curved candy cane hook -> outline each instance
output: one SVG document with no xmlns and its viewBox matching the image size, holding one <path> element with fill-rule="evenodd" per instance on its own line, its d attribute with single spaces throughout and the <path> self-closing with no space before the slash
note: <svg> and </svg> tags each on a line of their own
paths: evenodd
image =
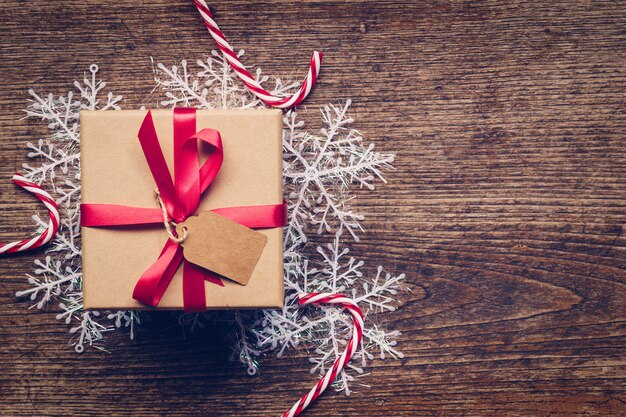
<svg viewBox="0 0 626 417">
<path fill-rule="evenodd" d="M 3 244 L 0 243 L 0 255 L 17 252 L 25 251 L 39 247 L 49 242 L 57 232 L 59 226 L 60 218 L 57 205 L 53 198 L 38 185 L 28 180 L 17 172 L 12 178 L 13 182 L 36 196 L 47 207 L 49 214 L 49 219 L 48 226 L 44 232 L 39 235 L 32 238 Z"/>
<path fill-rule="evenodd" d="M 205 25 L 232 68 L 249 90 L 267 105 L 280 108 L 287 108 L 294 107 L 306 98 L 312 89 L 316 82 L 320 69 L 322 57 L 322 53 L 318 51 L 313 52 L 307 76 L 305 77 L 299 90 L 290 97 L 278 97 L 274 96 L 260 85 L 245 68 L 238 58 L 214 20 L 211 12 L 205 0 L 193 0 L 204 21 Z"/>
<path fill-rule="evenodd" d="M 294 417 L 299 415 L 308 406 L 319 397 L 334 380 L 339 372 L 349 363 L 355 352 L 361 342 L 363 334 L 363 313 L 356 303 L 351 299 L 341 294 L 321 293 L 307 293 L 299 295 L 299 301 L 300 305 L 315 304 L 336 304 L 346 309 L 352 316 L 354 326 L 351 338 L 348 343 L 346 349 L 340 357 L 336 359 L 329 371 L 319 380 L 317 384 L 287 411 L 281 417 Z"/>
</svg>

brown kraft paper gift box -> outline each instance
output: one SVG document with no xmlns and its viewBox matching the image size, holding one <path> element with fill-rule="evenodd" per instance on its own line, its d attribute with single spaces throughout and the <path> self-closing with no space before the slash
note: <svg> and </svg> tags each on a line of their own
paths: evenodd
<svg viewBox="0 0 626 417">
<path fill-rule="evenodd" d="M 217 177 L 201 197 L 198 212 L 221 207 L 278 204 L 282 203 L 282 114 L 280 110 L 197 110 L 196 131 L 212 127 L 220 132 L 224 150 L 224 161 Z M 153 208 L 158 207 L 155 197 L 155 184 L 137 137 L 139 129 L 147 111 L 80 111 L 82 203 L 111 204 Z M 156 225 L 136 227 L 82 227 L 82 250 L 84 305 L 85 309 L 153 309 L 132 299 L 133 288 L 138 279 L 157 258 L 167 238 L 165 229 Z M 283 275 L 282 228 L 258 230 L 267 236 L 267 242 L 248 284 L 244 286 L 223 278 L 224 287 L 205 281 L 207 309 L 236 308 L 281 308 L 284 300 Z M 160 144 L 171 172 L 173 172 L 173 110 L 153 110 L 152 114 Z M 182 270 L 180 266 L 159 304 L 158 309 L 183 309 Z M 201 147 L 200 159 L 207 158 Z"/>
</svg>

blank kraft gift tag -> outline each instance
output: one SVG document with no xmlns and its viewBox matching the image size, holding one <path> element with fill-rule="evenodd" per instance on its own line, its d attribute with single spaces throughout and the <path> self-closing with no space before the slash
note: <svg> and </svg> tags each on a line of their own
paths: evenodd
<svg viewBox="0 0 626 417">
<path fill-rule="evenodd" d="M 196 216 L 190 216 L 185 221 L 178 224 L 176 228 L 178 236 L 183 236 L 183 227 L 187 229 L 187 235 L 184 241 L 180 244 L 183 248 L 184 256 L 186 260 L 208 270 L 216 273 L 243 285 L 247 284 L 263 250 L 267 242 L 267 236 L 210 211 L 202 211 Z"/>
</svg>

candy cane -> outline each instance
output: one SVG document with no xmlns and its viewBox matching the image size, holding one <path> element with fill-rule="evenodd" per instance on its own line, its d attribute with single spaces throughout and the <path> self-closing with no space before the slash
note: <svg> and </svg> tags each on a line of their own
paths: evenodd
<svg viewBox="0 0 626 417">
<path fill-rule="evenodd" d="M 308 73 L 299 90 L 290 97 L 276 97 L 262 87 L 252 76 L 246 69 L 240 61 L 214 20 L 213 16 L 205 0 L 193 0 L 204 21 L 205 25 L 232 68 L 249 90 L 265 103 L 270 106 L 281 108 L 289 108 L 297 105 L 306 98 L 315 84 L 319 74 L 322 57 L 322 53 L 317 51 L 313 52 Z"/>
<path fill-rule="evenodd" d="M 287 411 L 281 417 L 294 417 L 299 415 L 309 404 L 317 399 L 335 379 L 337 375 L 350 361 L 362 339 L 363 331 L 363 314 L 361 310 L 355 302 L 349 298 L 341 294 L 319 293 L 310 293 L 299 295 L 299 305 L 316 304 L 336 304 L 341 306 L 347 310 L 352 316 L 354 326 L 351 339 L 342 355 L 336 359 L 331 368 L 316 385 Z"/>
<path fill-rule="evenodd" d="M 12 178 L 13 182 L 36 196 L 47 207 L 49 214 L 49 220 L 47 229 L 39 235 L 29 239 L 2 244 L 0 244 L 0 254 L 4 254 L 25 251 L 39 247 L 49 242 L 57 232 L 59 226 L 60 218 L 57 205 L 53 198 L 38 185 L 28 180 L 17 172 Z"/>
</svg>

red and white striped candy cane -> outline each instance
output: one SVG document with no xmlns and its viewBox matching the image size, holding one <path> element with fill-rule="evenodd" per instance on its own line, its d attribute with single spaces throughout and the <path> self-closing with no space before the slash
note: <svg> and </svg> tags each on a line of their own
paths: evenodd
<svg viewBox="0 0 626 417">
<path fill-rule="evenodd" d="M 335 379 L 337 375 L 349 362 L 353 356 L 362 340 L 363 332 L 363 313 L 356 303 L 351 299 L 341 294 L 321 293 L 307 293 L 299 296 L 299 301 L 300 305 L 315 304 L 336 304 L 346 309 L 352 316 L 354 326 L 351 338 L 345 350 L 341 356 L 335 360 L 331 368 L 316 385 L 287 411 L 281 417 L 294 417 L 299 415 L 311 403 L 317 399 Z"/>
<path fill-rule="evenodd" d="M 245 68 L 238 58 L 214 20 L 213 16 L 205 0 L 193 0 L 204 21 L 205 25 L 232 68 L 247 87 L 254 94 L 267 105 L 280 108 L 289 108 L 297 105 L 306 98 L 315 84 L 319 74 L 322 57 L 322 53 L 317 51 L 313 52 L 308 73 L 300 88 L 295 94 L 290 97 L 278 97 L 274 96 L 260 85 Z"/>
<path fill-rule="evenodd" d="M 28 180 L 17 172 L 12 178 L 13 182 L 36 196 L 47 207 L 49 214 L 49 219 L 48 226 L 44 232 L 39 235 L 32 238 L 3 244 L 0 244 L 0 255 L 3 254 L 25 251 L 39 247 L 49 242 L 57 232 L 59 226 L 60 218 L 57 204 L 51 196 L 38 185 Z"/>
</svg>

